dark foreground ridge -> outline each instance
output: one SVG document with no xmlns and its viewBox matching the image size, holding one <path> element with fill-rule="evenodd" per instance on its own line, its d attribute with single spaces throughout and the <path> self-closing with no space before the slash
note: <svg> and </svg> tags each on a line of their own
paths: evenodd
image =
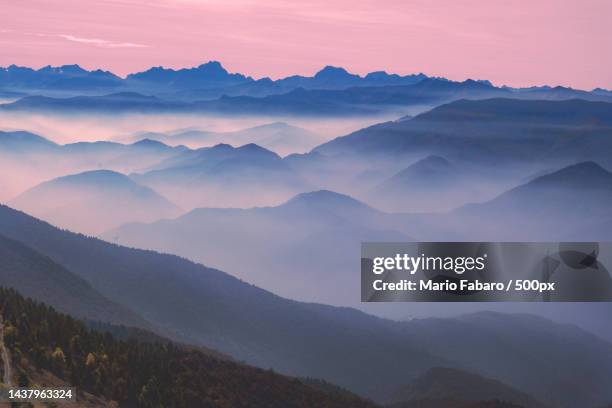
<svg viewBox="0 0 612 408">
<path fill-rule="evenodd" d="M 20 386 L 34 386 L 44 372 L 47 378 L 55 377 L 68 386 L 74 387 L 110 404 L 114 401 L 122 407 L 336 407 L 373 407 L 376 405 L 331 386 L 309 385 L 300 380 L 279 375 L 270 370 L 262 370 L 216 357 L 169 342 L 145 342 L 132 339 L 123 341 L 117 340 L 109 333 L 92 330 L 83 323 L 56 311 L 47 305 L 26 299 L 13 290 L 0 287 L 0 308 L 4 321 L 4 341 L 12 356 L 12 362 L 19 362 L 14 369 L 13 377 L 18 380 Z"/>
</svg>

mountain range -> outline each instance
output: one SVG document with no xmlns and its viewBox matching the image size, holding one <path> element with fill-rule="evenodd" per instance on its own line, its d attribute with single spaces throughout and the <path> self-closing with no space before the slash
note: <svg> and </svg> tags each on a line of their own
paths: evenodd
<svg viewBox="0 0 612 408">
<path fill-rule="evenodd" d="M 456 166 L 441 156 L 430 155 L 419 160 L 379 183 L 366 194 L 366 199 L 377 207 L 394 212 L 443 212 L 451 210 L 461 202 L 468 203 L 478 199 L 482 187 L 478 184 L 479 176 L 461 166 Z"/>
<path fill-rule="evenodd" d="M 184 208 L 208 206 L 239 207 L 270 204 L 277 202 L 307 189 L 308 183 L 296 172 L 288 166 L 278 154 L 252 143 L 236 147 L 224 143 L 209 147 L 186 151 L 162 161 L 140 173 L 135 173 L 130 176 L 139 183 L 150 187 L 168 197 Z"/>
<path fill-rule="evenodd" d="M 295 77 L 286 81 L 258 80 L 228 72 L 215 63 L 187 70 L 156 69 L 119 81 L 124 85 L 111 89 L 68 90 L 52 85 L 60 76 L 86 82 L 89 75 L 75 68 L 48 71 L 46 90 L 10 89 L 1 92 L 25 93 L 25 98 L 2 107 L 2 118 L 29 118 L 34 106 L 45 124 L 50 111 L 65 124 L 105 112 L 112 116 L 93 116 L 114 126 L 117 119 L 146 129 L 149 119 L 162 118 L 174 127 L 174 116 L 129 116 L 133 113 L 193 113 L 182 137 L 206 138 L 211 135 L 199 132 L 210 112 L 267 113 L 266 121 L 280 120 L 282 115 L 366 115 L 392 112 L 398 119 L 354 132 L 308 151 L 283 157 L 259 143 L 282 144 L 300 131 L 278 123 L 242 132 L 213 135 L 226 140 L 199 148 L 169 145 L 144 135 L 125 144 L 105 141 L 59 144 L 28 132 L 0 132 L 0 198 L 24 209 L 62 227 L 94 235 L 107 228 L 104 241 L 58 228 L 9 207 L 0 206 L 0 282 L 78 319 L 95 320 L 89 327 L 111 327 L 112 333 L 135 333 L 164 342 L 166 338 L 193 350 L 210 350 L 234 360 L 300 378 L 292 385 L 273 375 L 266 384 L 305 392 L 304 384 L 320 389 L 347 390 L 377 401 L 412 406 L 514 406 L 540 403 L 561 408 L 602 406 L 611 401 L 612 347 L 607 303 L 575 304 L 411 304 L 361 305 L 358 298 L 359 245 L 364 241 L 610 240 L 612 107 L 606 91 L 583 92 L 564 88 L 511 89 L 480 81 L 455 82 L 437 78 L 403 78 L 380 74 L 359 77 L 332 66 L 311 78 Z M 89 356 L 78 351 L 78 341 L 61 335 L 77 326 L 72 320 L 57 318 L 70 324 L 51 326 L 72 365 L 92 375 L 86 367 L 105 369 L 99 347 Z M 151 367 L 167 377 L 172 356 L 200 367 L 204 357 L 190 358 L 145 344 L 136 348 L 143 353 L 153 350 L 164 356 Z M 495 390 L 458 401 L 453 379 L 471 388 Z M 28 349 L 42 361 L 61 354 L 46 344 Z M 47 327 L 37 324 L 36 338 L 18 337 L 26 345 L 47 337 Z M 405 320 L 394 321 L 368 315 L 363 310 L 385 316 L 383 305 Z M 552 317 L 558 323 L 531 315 L 507 313 L 518 309 Z M 189 212 L 179 218 L 169 201 Z M 442 312 L 447 318 L 409 318 Z M 130 374 L 141 391 L 144 377 Z M 211 382 L 224 393 L 228 383 Z M 506 312 L 460 313 L 486 309 Z M 261 371 L 249 371 L 250 378 L 260 378 Z M 427 110 L 415 115 L 408 108 Z M 125 360 L 112 358 L 125 369 Z"/>
<path fill-rule="evenodd" d="M 275 153 L 254 144 L 233 147 L 226 144 L 192 150 L 185 147 L 170 147 L 156 141 L 145 140 L 129 145 L 109 142 L 81 143 L 58 145 L 28 132 L 5 132 L 0 135 L 0 155 L 3 159 L 2 168 L 18 169 L 16 179 L 3 178 L 5 199 L 9 199 L 20 193 L 12 183 L 30 188 L 54 177 L 94 170 L 106 169 L 129 175 L 135 182 L 153 189 L 186 210 L 198 207 L 228 207 L 275 206 L 299 193 L 320 189 L 336 190 L 348 193 L 374 206 L 393 212 L 427 212 L 452 209 L 470 202 L 488 201 L 536 176 L 580 162 L 592 161 L 604 169 L 612 167 L 608 153 L 612 136 L 612 104 L 579 100 L 557 101 L 530 101 L 507 99 L 492 99 L 475 101 L 462 100 L 443 105 L 410 119 L 379 124 L 333 140 L 301 155 L 295 154 L 282 158 Z M 585 223 L 584 230 L 601 232 L 608 221 L 600 219 L 592 228 Z M 578 226 L 571 223 L 563 234 L 569 238 Z M 437 223 L 432 221 L 426 235 L 434 235 Z M 459 236 L 466 225 L 451 232 L 451 236 Z M 582 186 L 576 183 L 567 190 L 579 190 Z M 424 223 L 416 222 L 412 230 L 418 230 Z"/>
<path fill-rule="evenodd" d="M 509 239 L 557 239 L 561 241 L 606 241 L 610 239 L 609 228 L 612 224 L 612 218 L 609 209 L 612 204 L 612 174 L 597 163 L 591 162 L 582 162 L 539 177 L 523 185 L 517 187 L 487 202 L 467 205 L 452 213 L 463 222 L 471 224 L 482 238 L 501 235 Z"/>
<path fill-rule="evenodd" d="M 610 161 L 608 155 L 612 122 L 612 104 L 575 99 L 562 101 L 524 100 L 504 98 L 479 100 L 461 100 L 439 106 L 409 120 L 381 123 L 335 139 L 316 148 L 312 152 L 333 156 L 344 155 L 375 157 L 379 155 L 391 159 L 421 158 L 432 154 L 441 156 L 449 160 L 475 160 L 479 163 L 503 165 L 511 160 L 526 163 L 535 160 L 596 160 L 606 164 Z"/>
<path fill-rule="evenodd" d="M 3 89 L 22 90 L 76 90 L 81 91 L 106 89 L 110 90 L 120 87 L 124 89 L 145 89 L 157 92 L 175 93 L 181 96 L 197 95 L 199 99 L 221 96 L 223 91 L 229 94 L 252 94 L 259 96 L 269 94 L 286 92 L 295 88 L 316 89 L 338 89 L 356 86 L 407 85 L 428 77 L 422 74 L 402 76 L 381 71 L 370 73 L 363 77 L 349 73 L 343 68 L 327 66 L 311 77 L 295 75 L 277 80 L 266 78 L 256 80 L 248 76 L 237 73 L 230 73 L 217 61 L 211 61 L 196 67 L 177 69 L 154 67 L 142 72 L 133 73 L 121 78 L 109 72 L 100 70 L 88 71 L 77 65 L 66 65 L 58 67 L 47 66 L 37 70 L 13 65 L 0 69 L 0 83 Z"/>
<path fill-rule="evenodd" d="M 401 218 L 378 211 L 348 196 L 328 191 L 315 191 L 298 195 L 278 206 L 243 209 L 199 208 L 173 220 L 161 220 L 150 224 L 131 223 L 100 235 L 110 242 L 130 246 L 178 254 L 194 261 L 207 263 L 231 272 L 235 276 L 289 298 L 338 305 L 358 306 L 359 280 L 352 278 L 360 266 L 359 243 L 366 241 L 410 241 L 406 226 L 401 224 Z M 242 256 L 234 257 L 234 251 L 239 248 Z M 260 233 L 266 231 L 267 238 L 262 241 Z"/>
<path fill-rule="evenodd" d="M 12 65 L 0 68 L 0 87 L 3 89 L 9 89 L 26 91 L 29 90 L 40 90 L 59 91 L 63 90 L 74 91 L 96 91 L 112 89 L 122 86 L 123 79 L 110 72 L 101 70 L 88 71 L 75 64 L 76 65 L 65 65 L 56 67 L 46 66 L 37 70 L 31 68 Z"/>
<path fill-rule="evenodd" d="M 256 205 L 269 205 L 285 200 L 299 192 L 308 190 L 309 184 L 277 154 L 254 143 L 248 143 L 235 148 L 225 143 L 193 150 L 181 145 L 172 147 L 151 139 L 143 139 L 131 144 L 104 141 L 96 142 L 81 142 L 59 145 L 37 135 L 26 132 L 0 132 L 0 170 L 14 174 L 12 178 L 0 178 L 0 200 L 16 200 L 16 206 L 26 205 L 29 210 L 43 216 L 34 208 L 49 200 L 37 201 L 44 183 L 52 183 L 57 192 L 56 178 L 72 176 L 68 181 L 74 181 L 74 176 L 83 173 L 94 175 L 104 171 L 129 175 L 122 182 L 137 183 L 154 191 L 187 210 L 195 207 L 215 205 L 242 207 Z M 299 138 L 305 134 L 300 130 L 282 125 L 251 129 L 230 135 L 237 141 L 243 137 L 265 138 L 264 134 L 277 140 L 294 135 Z M 53 200 L 57 206 L 67 208 L 68 201 L 74 201 L 75 196 L 53 194 Z M 177 212 L 161 210 L 159 199 L 148 209 L 157 208 L 155 214 L 165 217 Z M 34 198 L 33 207 L 27 206 L 26 197 L 16 197 L 35 187 L 37 194 L 27 192 Z M 113 196 L 100 196 L 100 204 L 112 202 Z M 131 221 L 146 220 L 146 205 L 143 201 L 143 217 L 135 217 Z M 87 194 L 94 194 L 95 183 L 88 183 L 91 187 Z M 119 216 L 120 212 L 115 211 L 116 220 L 130 221 Z M 84 200 L 85 191 L 77 194 Z M 109 187 L 109 183 L 102 183 L 101 187 Z M 280 133 L 268 134 L 269 129 Z M 89 224 L 95 224 L 93 218 Z"/>
<path fill-rule="evenodd" d="M 609 227 L 611 218 L 608 209 L 612 201 L 612 173 L 595 162 L 579 162 L 545 174 L 511 188 L 487 200 L 479 202 L 467 204 L 447 213 L 429 214 L 404 214 L 404 222 L 411 227 L 411 235 L 420 241 L 456 240 L 461 241 L 515 241 L 519 242 L 542 241 L 550 242 L 565 241 L 606 241 L 610 240 Z"/>
<path fill-rule="evenodd" d="M 177 130 L 169 132 L 139 132 L 127 138 L 120 138 L 124 141 L 133 142 L 145 139 L 159 141 L 171 146 L 184 145 L 193 148 L 210 147 L 220 143 L 224 143 L 236 146 L 253 143 L 283 155 L 298 152 L 302 153 L 309 150 L 319 144 L 322 137 L 314 132 L 283 122 L 272 122 L 235 131 L 208 131 L 195 128 Z"/>
<path fill-rule="evenodd" d="M 11 102 L 0 105 L 2 112 L 31 111 L 62 113 L 80 112 L 87 113 L 191 113 L 320 116 L 375 115 L 391 112 L 406 113 L 410 107 L 422 110 L 459 99 L 483 99 L 497 97 L 536 100 L 566 100 L 574 98 L 598 101 L 612 101 L 610 93 L 599 90 L 591 92 L 560 87 L 536 87 L 520 89 L 493 86 L 490 82 L 470 79 L 460 82 L 428 77 L 422 74 L 401 76 L 380 71 L 361 76 L 349 73 L 342 68 L 327 66 L 312 77 L 294 76 L 276 80 L 265 78 L 257 80 L 241 74 L 233 74 L 224 69 L 219 62 L 213 61 L 193 68 L 173 69 L 155 67 L 143 72 L 131 74 L 124 79 L 103 71 L 87 71 L 77 66 L 47 67 L 37 70 L 13 66 L 0 69 L 0 87 L 6 94 L 15 93 L 23 97 Z"/>
<path fill-rule="evenodd" d="M 55 178 L 87 171 L 100 170 L 110 170 L 122 173 L 128 173 L 144 169 L 187 150 L 184 146 L 171 147 L 155 141 L 143 140 L 130 144 L 123 144 L 105 141 L 91 142 L 78 142 L 61 145 L 36 134 L 20 131 L 0 132 L 0 171 L 12 177 L 0 177 L 0 200 L 7 201 L 13 199 L 18 195 L 39 184 Z"/>
<path fill-rule="evenodd" d="M 360 242 L 377 241 L 522 241 L 540 240 L 547 241 L 609 241 L 609 210 L 612 200 L 608 197 L 612 182 L 612 173 L 591 162 L 584 162 L 545 174 L 478 204 L 471 204 L 447 213 L 431 213 L 415 214 L 382 212 L 348 196 L 328 191 L 317 191 L 298 195 L 284 204 L 269 208 L 229 209 L 202 208 L 194 210 L 178 218 L 146 224 L 132 223 L 101 235 L 108 241 L 136 247 L 174 253 L 199 262 L 206 262 L 246 280 L 292 298 L 355 307 L 378 315 L 398 317 L 439 314 L 445 309 L 445 305 L 413 306 L 409 312 L 400 304 L 380 305 L 362 304 L 354 296 L 360 283 L 351 278 L 358 268 Z M 587 328 L 608 339 L 612 339 L 608 323 L 609 308 L 605 304 L 568 308 L 562 313 L 553 308 L 532 304 L 523 308 L 498 306 L 499 310 L 527 310 Z M 475 310 L 475 305 L 456 305 L 455 310 Z M 240 247 L 244 257 L 234 257 L 235 247 Z M 261 231 L 268 232 L 266 239 L 261 239 Z"/>
</svg>

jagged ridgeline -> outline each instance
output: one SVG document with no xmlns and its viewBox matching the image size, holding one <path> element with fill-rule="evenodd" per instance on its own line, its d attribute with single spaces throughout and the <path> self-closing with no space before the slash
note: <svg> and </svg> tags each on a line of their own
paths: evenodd
<svg viewBox="0 0 612 408">
<path fill-rule="evenodd" d="M 83 401 L 76 406 L 167 407 L 276 407 L 280 408 L 297 407 L 374 407 L 374 405 L 336 387 L 322 386 L 316 382 L 282 376 L 271 371 L 259 369 L 209 355 L 199 350 L 163 341 L 118 340 L 111 333 L 94 330 L 85 324 L 46 305 L 23 297 L 14 290 L 0 287 L 0 311 L 4 320 L 4 342 L 11 356 L 13 386 L 76 386 Z"/>
</svg>

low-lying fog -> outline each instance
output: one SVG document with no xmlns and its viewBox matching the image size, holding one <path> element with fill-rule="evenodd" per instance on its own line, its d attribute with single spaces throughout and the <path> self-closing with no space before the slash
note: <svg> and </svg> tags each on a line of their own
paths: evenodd
<svg viewBox="0 0 612 408">
<path fill-rule="evenodd" d="M 0 130 L 6 131 L 25 130 L 45 137 L 59 144 L 79 142 L 105 141 L 132 142 L 137 140 L 139 134 L 152 133 L 167 133 L 171 135 L 181 131 L 196 130 L 204 132 L 227 133 L 278 122 L 285 123 L 311 132 L 318 137 L 311 142 L 312 147 L 334 138 L 383 121 L 398 119 L 401 114 L 395 112 L 384 115 L 364 117 L 329 117 L 315 118 L 295 116 L 245 116 L 235 115 L 229 116 L 198 114 L 141 114 L 101 115 L 83 114 L 57 115 L 36 113 L 4 112 L 0 111 Z M 210 145 L 221 142 L 221 140 L 213 140 L 206 144 Z M 191 143 L 191 147 L 204 147 L 199 143 Z M 425 109 L 419 106 L 412 114 Z M 283 154 L 294 153 L 289 151 Z"/>
<path fill-rule="evenodd" d="M 278 294 L 300 300 L 355 307 L 384 317 L 401 318 L 453 315 L 476 310 L 493 310 L 536 313 L 564 321 L 580 322 L 581 314 L 603 316 L 602 305 L 480 304 L 359 304 L 359 244 L 364 241 L 451 240 L 604 239 L 609 226 L 583 212 L 580 219 L 562 216 L 577 208 L 571 201 L 575 191 L 550 192 L 553 202 L 567 203 L 530 220 L 521 216 L 524 208 L 516 204 L 532 196 L 529 190 L 488 206 L 486 212 L 452 211 L 469 203 L 486 202 L 541 175 L 553 172 L 569 163 L 547 163 L 540 166 L 516 164 L 499 168 L 486 168 L 420 153 L 398 159 L 362 160 L 351 158 L 293 156 L 284 159 L 257 147 L 211 149 L 203 157 L 181 149 L 158 149 L 148 145 L 120 146 L 104 144 L 80 144 L 48 149 L 39 141 L 31 145 L 7 145 L 0 149 L 0 201 L 62 227 L 101 237 L 112 242 L 178 254 L 229 273 Z M 395 120 L 398 116 L 370 118 L 229 117 L 198 115 L 176 115 L 64 116 L 0 113 L 0 130 L 27 130 L 60 144 L 106 140 L 130 144 L 144 138 L 163 138 L 169 145 L 210 146 L 227 141 L 235 147 L 255 143 L 284 156 L 304 152 L 321 143 L 384 120 Z M 286 137 L 313 138 L 296 150 L 280 143 Z M 303 196 L 298 194 L 325 189 L 357 198 L 325 193 Z M 607 333 L 599 318 L 589 328 Z M 598 202 L 609 203 L 607 192 Z M 183 143 L 170 143 L 179 134 Z M 547 196 L 533 195 L 545 203 Z M 274 140 L 274 132 L 286 132 Z"/>
</svg>

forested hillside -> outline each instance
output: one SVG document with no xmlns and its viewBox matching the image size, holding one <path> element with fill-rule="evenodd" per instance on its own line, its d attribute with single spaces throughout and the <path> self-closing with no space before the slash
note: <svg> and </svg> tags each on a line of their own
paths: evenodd
<svg viewBox="0 0 612 408">
<path fill-rule="evenodd" d="M 114 401 L 122 407 L 276 407 L 280 408 L 295 407 L 373 407 L 373 404 L 345 392 L 325 392 L 323 387 L 308 385 L 300 380 L 279 375 L 270 370 L 258 369 L 219 358 L 169 342 L 146 342 L 135 340 L 117 340 L 109 333 L 92 330 L 83 323 L 48 306 L 25 298 L 12 289 L 0 288 L 0 308 L 4 321 L 4 341 L 12 356 L 14 382 L 23 385 L 34 382 L 32 377 L 40 377 L 40 372 L 46 371 L 81 391 L 87 392 L 107 401 Z"/>
<path fill-rule="evenodd" d="M 522 406 L 507 402 L 496 400 L 477 402 L 468 402 L 451 399 L 446 399 L 442 400 L 438 399 L 424 399 L 391 406 L 389 408 L 523 408 Z"/>
</svg>

